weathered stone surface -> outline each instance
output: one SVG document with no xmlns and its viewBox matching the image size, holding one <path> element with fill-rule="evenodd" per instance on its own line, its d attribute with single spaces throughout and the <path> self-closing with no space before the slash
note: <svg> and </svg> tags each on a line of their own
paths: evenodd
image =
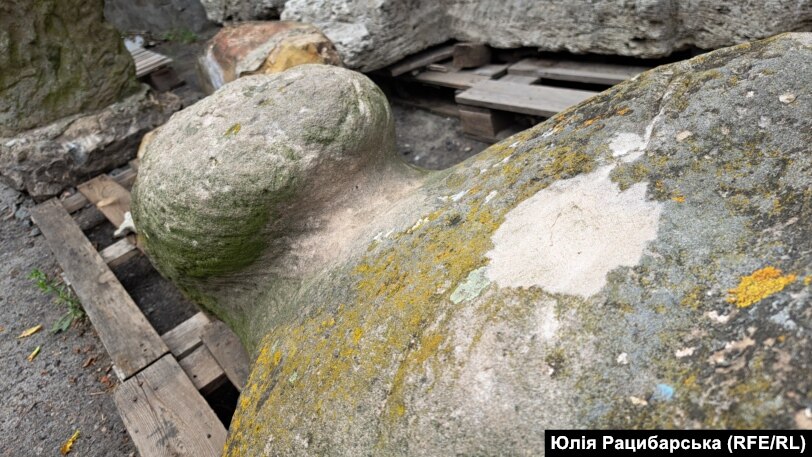
<svg viewBox="0 0 812 457">
<path fill-rule="evenodd" d="M 279 18 L 281 12 L 287 0 L 199 0 L 203 6 L 209 19 L 215 22 L 222 23 L 230 21 L 261 20 L 275 19 Z"/>
<path fill-rule="evenodd" d="M 729 0 L 717 1 L 648 0 L 631 2 L 614 0 L 552 0 L 536 1 L 514 0 L 501 1 L 483 0 L 387 0 L 372 2 L 364 0 L 288 0 L 281 18 L 316 24 L 334 42 L 348 67 L 366 71 L 383 67 L 429 46 L 453 39 L 488 43 L 501 48 L 529 46 L 548 51 L 563 51 L 650 57 L 659 57 L 689 46 L 713 49 L 785 32 L 811 30 L 812 4 L 809 0 L 781 0 L 768 2 Z"/>
<path fill-rule="evenodd" d="M 9 136 L 26 129 L 34 128 L 63 117 L 104 107 L 137 90 L 133 61 L 115 29 L 103 20 L 103 0 L 10 0 L 0 2 L 0 136 Z"/>
<path fill-rule="evenodd" d="M 122 0 L 104 0 L 104 17 L 115 26 L 118 30 L 126 32 L 131 31 L 147 32 L 160 35 L 170 32 L 182 31 L 201 32 L 210 26 L 206 11 L 199 0 L 156 0 L 144 1 Z"/>
<path fill-rule="evenodd" d="M 331 66 L 302 66 L 281 74 L 241 79 L 173 118 L 149 145 L 133 198 L 136 224 L 154 263 L 189 294 L 231 324 L 257 358 L 232 423 L 226 455 L 536 455 L 543 446 L 543 429 L 576 427 L 787 428 L 807 425 L 812 364 L 812 192 L 812 91 L 812 35 L 791 34 L 715 52 L 646 72 L 499 144 L 449 170 L 419 174 L 396 162 L 385 100 L 366 79 Z"/>
<path fill-rule="evenodd" d="M 199 68 L 204 87 L 210 93 L 227 83 L 245 75 L 277 73 L 298 65 L 310 63 L 335 65 L 342 66 L 341 60 L 333 44 L 313 25 L 283 21 L 266 21 L 264 22 L 247 22 L 224 27 L 209 41 L 199 61 Z"/>
<path fill-rule="evenodd" d="M 27 191 L 32 197 L 41 198 L 55 195 L 68 186 L 74 185 L 104 171 L 123 164 L 134 157 L 140 140 L 144 133 L 162 124 L 181 107 L 180 99 L 172 93 L 152 93 L 146 86 L 142 86 L 140 91 L 95 113 L 69 116 L 40 128 L 30 130 L 13 137 L 0 137 L 0 178 L 15 189 Z"/>
</svg>

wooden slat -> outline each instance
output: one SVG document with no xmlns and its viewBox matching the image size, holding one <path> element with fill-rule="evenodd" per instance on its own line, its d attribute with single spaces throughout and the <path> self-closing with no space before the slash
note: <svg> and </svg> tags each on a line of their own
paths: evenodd
<svg viewBox="0 0 812 457">
<path fill-rule="evenodd" d="M 488 64 L 477 68 L 470 70 L 475 74 L 483 76 L 487 76 L 491 78 L 498 78 L 503 75 L 507 72 L 508 64 Z"/>
<path fill-rule="evenodd" d="M 429 71 L 422 72 L 413 78 L 419 82 L 457 89 L 467 89 L 480 82 L 489 80 L 490 77 L 476 74 L 469 70 L 450 72 L 445 73 L 441 72 Z"/>
<path fill-rule="evenodd" d="M 446 101 L 442 99 L 418 98 L 416 97 L 406 99 L 393 97 L 391 101 L 398 104 L 426 110 L 443 116 L 452 117 L 460 117 L 457 103 Z"/>
<path fill-rule="evenodd" d="M 174 456 L 219 457 L 223 451 L 226 435 L 226 430 L 209 405 L 184 372 L 172 355 L 166 355 L 144 370 L 118 387 L 114 395 L 114 399 L 125 426 L 142 457 Z"/>
<path fill-rule="evenodd" d="M 202 312 L 198 312 L 193 316 L 169 331 L 163 334 L 162 338 L 168 347 L 170 351 L 176 358 L 181 359 L 202 344 L 200 337 L 206 325 L 211 322 L 207 315 Z"/>
<path fill-rule="evenodd" d="M 70 214 L 86 206 L 89 202 L 85 196 L 79 192 L 77 192 L 61 200 L 63 206 Z M 135 180 L 137 174 L 137 170 L 130 167 L 119 173 L 112 176 L 112 179 L 125 188 L 131 187 Z"/>
<path fill-rule="evenodd" d="M 391 76 L 395 77 L 426 66 L 449 58 L 453 56 L 454 46 L 450 45 L 428 50 L 427 50 L 406 58 L 399 62 L 389 67 L 389 72 Z"/>
<path fill-rule="evenodd" d="M 122 379 L 127 379 L 168 352 L 167 347 L 109 268 L 58 200 L 51 199 L 32 209 L 31 216 L 47 240 L 57 260 L 76 293 L 114 364 L 117 375 Z"/>
<path fill-rule="evenodd" d="M 250 361 L 246 352 L 237 336 L 221 321 L 214 321 L 207 325 L 202 334 L 201 339 L 225 372 L 228 378 L 239 391 L 242 391 L 248 378 L 250 367 Z"/>
<path fill-rule="evenodd" d="M 215 359 L 209 350 L 205 345 L 200 345 L 178 362 L 197 390 L 204 394 L 210 393 L 226 382 L 227 378 L 225 372 Z"/>
<path fill-rule="evenodd" d="M 511 82 L 519 84 L 533 84 L 539 81 L 541 78 L 537 76 L 529 76 L 513 74 L 507 74 L 498 79 L 501 82 Z"/>
<path fill-rule="evenodd" d="M 122 239 L 104 249 L 100 253 L 101 257 L 110 268 L 113 268 L 126 262 L 132 258 L 138 255 L 140 251 L 137 249 L 136 245 L 130 237 L 126 237 Z"/>
<path fill-rule="evenodd" d="M 100 175 L 78 186 L 78 190 L 87 198 L 89 202 L 95 205 L 115 227 L 119 227 L 124 220 L 126 212 L 130 211 L 130 192 L 107 175 Z"/>
<path fill-rule="evenodd" d="M 508 127 L 510 123 L 509 115 L 501 112 L 495 112 L 489 109 L 460 105 L 459 110 L 462 129 L 464 133 L 482 141 L 491 142 L 495 142 L 500 131 Z"/>
<path fill-rule="evenodd" d="M 491 60 L 491 51 L 489 47 L 482 43 L 456 43 L 453 49 L 453 59 L 452 66 L 458 69 L 478 67 L 488 64 Z"/>
<path fill-rule="evenodd" d="M 477 106 L 538 116 L 549 117 L 565 109 L 593 96 L 597 92 L 561 88 L 537 85 L 529 85 L 489 80 L 481 82 L 456 96 L 456 101 L 461 104 Z"/>
<path fill-rule="evenodd" d="M 571 61 L 559 61 L 548 59 L 526 58 L 508 67 L 508 73 L 529 76 L 537 76 L 543 78 L 556 80 L 608 85 L 617 84 L 649 69 L 646 67 L 599 63 Z"/>
</svg>

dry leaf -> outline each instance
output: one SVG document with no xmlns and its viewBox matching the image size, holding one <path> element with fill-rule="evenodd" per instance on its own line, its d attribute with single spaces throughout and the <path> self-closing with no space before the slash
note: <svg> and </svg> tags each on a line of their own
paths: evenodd
<svg viewBox="0 0 812 457">
<path fill-rule="evenodd" d="M 89 357 L 84 363 L 81 367 L 86 368 L 91 365 L 95 362 L 95 357 Z"/>
<path fill-rule="evenodd" d="M 39 354 L 41 350 L 41 346 L 37 346 L 32 352 L 32 353 L 28 355 L 27 360 L 30 362 L 32 362 Z"/>
<path fill-rule="evenodd" d="M 30 336 L 38 332 L 42 329 L 42 324 L 39 324 L 24 331 L 18 336 L 18 340 L 20 338 L 25 338 Z"/>
<path fill-rule="evenodd" d="M 80 435 L 80 431 L 76 430 L 70 438 L 60 447 L 60 451 L 62 455 L 66 455 L 71 452 L 73 446 Z"/>
<path fill-rule="evenodd" d="M 117 197 L 110 197 L 103 199 L 96 204 L 97 207 L 100 208 L 111 205 L 117 201 Z"/>
</svg>

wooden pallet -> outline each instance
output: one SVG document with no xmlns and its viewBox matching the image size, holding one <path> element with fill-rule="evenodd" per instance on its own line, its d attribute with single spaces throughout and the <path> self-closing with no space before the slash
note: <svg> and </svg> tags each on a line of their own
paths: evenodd
<svg viewBox="0 0 812 457">
<path fill-rule="evenodd" d="M 511 113 L 547 118 L 598 93 L 593 90 L 586 90 L 581 87 L 561 87 L 561 84 L 598 86 L 607 87 L 628 79 L 649 68 L 645 67 L 571 60 L 559 60 L 525 57 L 510 64 L 489 62 L 490 54 L 483 44 L 460 43 L 438 47 L 410 57 L 388 68 L 388 74 L 407 81 L 456 90 L 455 99 L 458 109 L 454 111 L 432 100 L 428 107 L 442 106 L 444 112 L 455 113 L 461 118 L 462 132 L 479 140 L 491 142 L 500 140 L 499 133 L 511 124 Z M 410 103 L 417 106 L 421 103 Z"/>
<path fill-rule="evenodd" d="M 132 237 L 124 238 L 100 251 L 94 249 L 71 213 L 93 203 L 113 225 L 120 224 L 129 208 L 130 193 L 127 189 L 134 180 L 137 171 L 132 166 L 116 176 L 101 175 L 79 186 L 79 192 L 66 198 L 49 200 L 32 209 L 32 218 L 41 230 L 63 271 L 64 276 L 76 293 L 114 364 L 114 371 L 122 382 L 114 394 L 114 400 L 125 425 L 142 457 L 171 455 L 184 456 L 220 456 L 225 442 L 226 430 L 202 395 L 211 392 L 228 380 L 240 391 L 248 377 L 249 360 L 237 337 L 223 323 L 214 321 L 201 311 L 162 336 L 157 333 L 110 269 L 141 253 Z"/>
<path fill-rule="evenodd" d="M 136 77 L 140 78 L 171 64 L 173 60 L 167 56 L 138 47 L 130 51 L 136 67 Z"/>
</svg>

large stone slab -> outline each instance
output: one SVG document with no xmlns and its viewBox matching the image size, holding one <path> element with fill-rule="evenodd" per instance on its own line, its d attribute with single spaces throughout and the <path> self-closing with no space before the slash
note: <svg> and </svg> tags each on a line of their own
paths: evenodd
<svg viewBox="0 0 812 457">
<path fill-rule="evenodd" d="M 9 136 L 24 130 L 44 125 L 57 119 L 79 113 L 97 110 L 137 91 L 134 64 L 117 31 L 103 20 L 103 0 L 9 0 L 0 3 L 0 136 Z"/>
<path fill-rule="evenodd" d="M 725 49 L 646 72 L 493 147 L 449 170 L 428 173 L 405 166 L 393 151 L 391 117 L 382 94 L 364 77 L 336 67 L 304 65 L 276 75 L 243 77 L 174 117 L 148 146 L 132 198 L 136 226 L 153 263 L 193 298 L 230 324 L 257 358 L 231 426 L 226 455 L 537 455 L 543 446 L 543 430 L 554 428 L 808 428 L 811 361 L 812 227 L 812 102 L 812 35 L 792 34 Z"/>
<path fill-rule="evenodd" d="M 631 2 L 616 0 L 550 0 L 536 1 L 514 0 L 499 1 L 485 0 L 385 0 L 373 2 L 362 0 L 288 0 L 281 18 L 316 24 L 335 43 L 348 67 L 368 71 L 383 67 L 429 46 L 453 39 L 488 43 L 499 48 L 530 46 L 546 51 L 562 51 L 648 57 L 659 57 L 690 46 L 706 49 L 713 49 L 789 31 L 809 31 L 812 18 L 812 3 L 808 0 L 781 0 L 769 2 L 715 1 L 648 0 Z M 241 0 L 242 4 L 252 4 L 255 0 Z"/>
<path fill-rule="evenodd" d="M 333 44 L 313 25 L 283 21 L 252 21 L 224 27 L 207 43 L 203 54 L 199 59 L 198 66 L 204 88 L 210 93 L 227 83 L 245 75 L 276 73 L 301 64 L 314 63 L 342 66 L 341 60 Z"/>
<path fill-rule="evenodd" d="M 91 113 L 69 116 L 42 127 L 26 131 L 13 137 L 0 137 L 0 179 L 15 189 L 25 191 L 35 198 L 43 198 L 55 195 L 65 188 L 79 183 L 99 173 L 124 164 L 135 156 L 141 137 L 147 132 L 162 124 L 181 107 L 181 100 L 172 93 L 154 93 L 143 85 L 139 91 L 121 101 Z"/>
</svg>

